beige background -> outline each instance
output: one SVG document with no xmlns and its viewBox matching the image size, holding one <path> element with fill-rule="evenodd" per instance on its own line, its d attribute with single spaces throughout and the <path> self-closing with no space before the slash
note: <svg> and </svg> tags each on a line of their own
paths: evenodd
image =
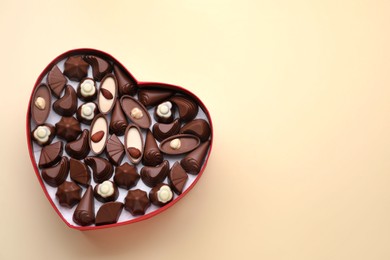
<svg viewBox="0 0 390 260">
<path fill-rule="evenodd" d="M 3 141 L 0 152 L 1 164 L 0 259 L 31 259 L 32 254 L 42 259 L 179 259 L 390 259 L 390 36 L 390 1 L 310 1 L 254 1 L 201 1 L 197 0 L 159 1 L 35 1 L 0 1 L 0 22 L 1 44 L 0 56 L 1 94 L 0 110 L 2 121 L 0 135 Z M 38 183 L 29 159 L 25 138 L 25 114 L 31 89 L 38 75 L 53 58 L 64 51 L 80 47 L 91 47 L 109 52 L 127 66 L 138 79 L 165 82 L 183 86 L 197 94 L 207 105 L 214 121 L 214 148 L 207 169 L 196 187 L 181 201 L 163 214 L 143 222 L 117 228 L 84 233 L 67 228 L 48 203 Z"/>
</svg>

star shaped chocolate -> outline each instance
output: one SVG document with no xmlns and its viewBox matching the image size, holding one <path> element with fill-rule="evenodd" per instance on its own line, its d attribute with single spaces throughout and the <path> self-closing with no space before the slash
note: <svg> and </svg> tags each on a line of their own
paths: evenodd
<svg viewBox="0 0 390 260">
<path fill-rule="evenodd" d="M 135 189 L 137 190 L 130 190 L 127 195 L 125 199 L 125 209 L 131 213 L 133 215 L 144 215 L 146 210 L 150 206 L 150 202 L 149 200 L 146 192 L 139 189 Z"/>
<path fill-rule="evenodd" d="M 70 79 L 75 81 L 79 81 L 85 77 L 87 76 L 89 64 L 85 61 L 83 59 L 81 56 L 72 56 L 67 59 L 64 66 L 64 75 L 65 75 Z"/>
<path fill-rule="evenodd" d="M 60 121 L 56 123 L 56 127 L 57 135 L 59 138 L 64 139 L 67 141 L 72 141 L 76 140 L 79 135 L 81 134 L 82 130 L 81 130 L 79 121 L 73 117 L 62 117 Z"/>
<path fill-rule="evenodd" d="M 126 162 L 126 163 L 123 164 L 117 167 L 115 171 L 114 181 L 118 186 L 119 187 L 126 189 L 130 189 L 132 187 L 136 186 L 137 182 L 138 182 L 140 177 L 135 166 L 131 165 Z"/>
<path fill-rule="evenodd" d="M 58 197 L 59 203 L 60 205 L 66 207 L 71 208 L 78 203 L 81 199 L 81 189 L 76 183 L 72 182 L 65 181 L 65 182 L 61 184 L 58 188 L 56 194 L 57 199 Z"/>
</svg>

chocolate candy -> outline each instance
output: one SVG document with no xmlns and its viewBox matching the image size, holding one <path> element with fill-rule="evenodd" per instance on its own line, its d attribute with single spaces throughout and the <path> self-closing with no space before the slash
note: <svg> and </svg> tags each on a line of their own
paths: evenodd
<svg viewBox="0 0 390 260">
<path fill-rule="evenodd" d="M 114 180 L 118 187 L 123 188 L 128 190 L 129 189 L 137 185 L 138 182 L 140 177 L 135 166 L 131 165 L 126 162 L 127 163 L 125 163 L 118 167 L 116 167 L 115 171 Z"/>
<path fill-rule="evenodd" d="M 166 100 L 174 94 L 174 92 L 170 90 L 165 90 L 157 88 L 143 88 L 138 90 L 138 100 L 145 106 L 154 106 Z"/>
<path fill-rule="evenodd" d="M 97 200 L 101 202 L 106 203 L 104 202 L 114 201 L 118 198 L 119 194 L 118 188 L 117 188 L 116 184 L 111 181 L 106 180 L 106 181 L 96 185 L 94 189 L 94 195 Z"/>
<path fill-rule="evenodd" d="M 122 108 L 125 114 L 130 120 L 132 122 L 141 128 L 146 129 L 150 127 L 151 123 L 151 119 L 149 114 L 147 110 L 139 101 L 132 97 L 127 95 L 123 96 L 122 96 L 120 101 L 121 103 Z"/>
<path fill-rule="evenodd" d="M 175 113 L 175 109 L 173 106 L 171 102 L 167 101 L 164 102 L 155 107 L 154 113 L 154 117 L 157 122 L 162 123 L 171 123 L 174 119 Z"/>
<path fill-rule="evenodd" d="M 169 161 L 165 160 L 159 165 L 154 167 L 152 166 L 145 166 L 142 168 L 140 173 L 142 181 L 149 187 L 153 187 L 160 183 L 162 183 L 168 174 L 169 170 Z"/>
<path fill-rule="evenodd" d="M 58 114 L 64 116 L 71 116 L 76 112 L 77 108 L 77 96 L 75 91 L 73 87 L 69 85 L 65 88 L 65 94 L 61 98 L 54 102 L 53 106 L 53 110 Z"/>
<path fill-rule="evenodd" d="M 186 153 L 191 151 L 198 147 L 200 143 L 200 141 L 198 137 L 194 135 L 186 134 L 180 134 L 169 137 L 161 142 L 159 147 L 161 151 L 167 154 L 174 155 L 176 155 Z"/>
<path fill-rule="evenodd" d="M 180 129 L 180 123 L 178 119 L 177 119 L 170 123 L 171 124 L 155 123 L 153 126 L 153 134 L 156 139 L 160 142 L 165 139 L 173 135 L 175 135 L 179 133 Z"/>
<path fill-rule="evenodd" d="M 74 212 L 73 217 L 73 221 L 77 224 L 83 226 L 87 226 L 93 224 L 95 221 L 94 200 L 92 187 L 90 186 L 89 185 L 81 200 L 77 206 Z"/>
<path fill-rule="evenodd" d="M 58 98 L 61 96 L 61 93 L 67 83 L 67 80 L 60 70 L 56 64 L 49 72 L 47 76 L 47 82 L 51 90 L 53 95 Z"/>
<path fill-rule="evenodd" d="M 175 96 L 169 99 L 177 106 L 180 118 L 181 121 L 186 122 L 190 121 L 194 119 L 198 113 L 198 105 L 191 99 L 187 97 L 183 96 Z"/>
<path fill-rule="evenodd" d="M 88 186 L 90 184 L 91 176 L 89 168 L 82 162 L 78 160 L 71 158 L 70 161 L 70 178 L 77 183 L 84 186 Z"/>
<path fill-rule="evenodd" d="M 129 124 L 126 130 L 125 137 L 125 147 L 126 153 L 129 159 L 132 163 L 137 164 L 141 161 L 144 150 L 144 146 L 143 139 L 141 131 L 138 126 L 131 124 Z"/>
<path fill-rule="evenodd" d="M 46 84 L 42 84 L 37 87 L 32 96 L 31 105 L 31 116 L 34 122 L 39 125 L 44 124 L 47 119 L 49 115 L 50 111 L 51 101 L 51 92 L 49 88 Z"/>
<path fill-rule="evenodd" d="M 110 134 L 116 134 L 117 136 L 121 136 L 125 134 L 126 128 L 128 124 L 126 118 L 126 117 L 123 112 L 119 100 L 117 100 L 113 109 L 110 123 L 109 128 Z"/>
<path fill-rule="evenodd" d="M 58 137 L 67 141 L 73 141 L 77 139 L 77 138 L 81 133 L 80 123 L 73 117 L 62 117 L 60 121 L 56 123 L 56 129 L 57 135 Z"/>
<path fill-rule="evenodd" d="M 76 183 L 72 182 L 65 181 L 60 185 L 58 187 L 56 194 L 57 199 L 59 200 L 59 204 L 64 207 L 71 208 L 78 203 L 81 199 L 81 189 Z"/>
<path fill-rule="evenodd" d="M 147 209 L 150 205 L 150 201 L 149 200 L 146 192 L 142 190 L 138 189 L 134 190 L 130 190 L 127 195 L 125 199 L 125 209 L 131 213 L 133 215 L 144 215 Z"/>
<path fill-rule="evenodd" d="M 116 166 L 120 164 L 125 154 L 124 146 L 123 145 L 119 139 L 114 133 L 113 135 L 111 135 L 107 142 L 106 147 L 106 155 L 110 162 Z"/>
<path fill-rule="evenodd" d="M 43 146 L 44 146 L 51 143 L 55 136 L 56 132 L 56 130 L 54 126 L 49 124 L 44 124 L 35 127 L 32 132 L 31 135 L 32 140 L 36 142 L 38 145 Z"/>
<path fill-rule="evenodd" d="M 187 173 L 193 174 L 197 174 L 199 173 L 203 163 L 204 158 L 205 159 L 209 146 L 209 141 L 203 143 L 196 149 L 190 153 L 183 159 L 182 159 L 180 163 Z"/>
<path fill-rule="evenodd" d="M 108 136 L 108 124 L 106 118 L 103 114 L 98 114 L 94 119 L 91 124 L 91 127 L 89 139 L 90 143 L 90 147 L 93 153 L 97 155 L 103 152 L 106 145 L 106 143 Z"/>
<path fill-rule="evenodd" d="M 89 64 L 83 60 L 81 56 L 73 56 L 68 58 L 65 62 L 64 67 L 64 73 L 68 78 L 72 80 L 79 81 L 83 78 L 87 76 Z"/>
<path fill-rule="evenodd" d="M 163 156 L 159 149 L 151 131 L 148 129 L 147 131 L 145 144 L 143 157 L 142 160 L 143 164 L 147 166 L 156 166 L 160 164 L 163 160 Z"/>
<path fill-rule="evenodd" d="M 84 57 L 84 60 L 92 66 L 92 70 L 94 79 L 97 81 L 101 81 L 105 75 L 109 73 L 112 69 L 111 64 L 107 61 L 99 57 L 90 55 L 88 55 Z"/>
<path fill-rule="evenodd" d="M 161 207 L 167 204 L 173 200 L 173 193 L 169 185 L 163 183 L 159 183 L 161 184 L 158 184 L 150 190 L 149 195 L 149 196 L 151 203 L 159 207 Z"/>
<path fill-rule="evenodd" d="M 135 95 L 135 94 L 137 90 L 137 84 L 135 80 L 131 76 L 126 74 L 116 65 L 114 65 L 114 73 L 117 79 L 118 83 L 118 88 L 119 96 L 127 95 L 131 95 L 131 96 Z"/>
<path fill-rule="evenodd" d="M 95 100 L 98 92 L 96 86 L 94 79 L 90 78 L 84 78 L 79 84 L 77 90 L 77 95 L 81 100 L 86 101 L 86 102 Z"/>
<path fill-rule="evenodd" d="M 112 224 L 117 222 L 124 206 L 123 203 L 117 202 L 107 202 L 100 207 L 96 215 L 95 224 L 97 226 Z"/>
<path fill-rule="evenodd" d="M 106 159 L 98 157 L 87 157 L 83 160 L 88 166 L 92 168 L 93 174 L 93 178 L 96 183 L 102 183 L 102 182 L 111 178 L 113 174 L 113 167 L 111 163 Z"/>
<path fill-rule="evenodd" d="M 66 144 L 65 149 L 68 155 L 74 158 L 79 160 L 83 159 L 88 155 L 90 151 L 89 144 L 89 138 L 88 140 L 89 134 L 89 130 L 85 129 L 77 140 L 73 141 L 70 142 Z"/>
<path fill-rule="evenodd" d="M 68 157 L 62 157 L 61 161 L 55 166 L 48 168 L 42 170 L 42 177 L 45 182 L 49 185 L 53 187 L 57 187 L 65 181 L 67 177 L 69 169 L 69 162 L 67 158 Z"/>
<path fill-rule="evenodd" d="M 180 131 L 181 134 L 190 134 L 198 136 L 201 142 L 204 142 L 208 140 L 211 134 L 211 130 L 209 124 L 203 119 L 194 119 L 188 123 L 183 126 Z"/>
<path fill-rule="evenodd" d="M 77 108 L 76 116 L 78 120 L 82 123 L 89 125 L 90 125 L 95 117 L 99 112 L 98 107 L 95 103 L 91 102 L 89 102 L 79 106 L 78 110 Z"/>
<path fill-rule="evenodd" d="M 107 74 L 103 79 L 100 85 L 100 88 L 98 96 L 98 103 L 99 109 L 102 114 L 108 114 L 113 109 L 117 96 L 117 82 L 115 76 L 112 74 Z"/>
<path fill-rule="evenodd" d="M 43 147 L 41 151 L 39 162 L 39 164 L 38 164 L 40 168 L 45 168 L 50 167 L 56 164 L 61 160 L 63 152 L 63 143 L 60 141 L 58 141 L 54 143 Z"/>
<path fill-rule="evenodd" d="M 174 164 L 169 172 L 168 177 L 168 182 L 174 192 L 179 195 L 181 194 L 188 179 L 188 175 L 187 174 L 180 164 L 179 162 L 175 162 L 175 164 Z"/>
</svg>

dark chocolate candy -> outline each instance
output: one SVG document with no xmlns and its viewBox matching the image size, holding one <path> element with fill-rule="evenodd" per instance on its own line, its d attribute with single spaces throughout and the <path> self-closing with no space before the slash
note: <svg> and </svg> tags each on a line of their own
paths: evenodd
<svg viewBox="0 0 390 260">
<path fill-rule="evenodd" d="M 174 92 L 170 90 L 161 89 L 157 88 L 143 88 L 138 90 L 138 100 L 145 106 L 154 106 L 166 100 L 174 94 Z"/>
<path fill-rule="evenodd" d="M 121 214 L 124 204 L 120 202 L 107 202 L 100 207 L 96 215 L 95 224 L 97 226 L 112 224 L 117 222 Z"/>
<path fill-rule="evenodd" d="M 106 142 L 108 138 L 108 125 L 106 117 L 102 114 L 98 114 L 94 119 L 91 124 L 89 140 L 89 144 L 91 149 L 93 153 L 97 155 L 103 152 L 106 145 Z M 102 138 L 97 138 L 98 136 Z"/>
<path fill-rule="evenodd" d="M 83 159 L 88 155 L 90 151 L 88 138 L 89 136 L 89 132 L 86 128 L 77 140 L 69 142 L 66 144 L 65 149 L 69 156 L 79 160 Z"/>
<path fill-rule="evenodd" d="M 113 174 L 113 167 L 111 163 L 106 159 L 98 157 L 94 157 L 90 156 L 92 157 L 85 157 L 84 161 L 88 166 L 92 168 L 93 174 L 93 178 L 96 183 L 102 183 L 102 182 L 111 178 Z"/>
<path fill-rule="evenodd" d="M 31 133 L 31 137 L 33 141 L 35 141 L 38 145 L 43 146 L 44 146 L 51 143 L 55 136 L 56 132 L 56 130 L 54 126 L 50 124 L 42 124 L 44 125 L 39 125 L 34 128 Z"/>
<path fill-rule="evenodd" d="M 146 129 L 150 127 L 151 123 L 151 118 L 147 110 L 139 101 L 132 97 L 127 95 L 123 95 L 120 100 L 123 111 L 125 114 L 130 120 L 132 122 L 141 128 L 142 128 Z"/>
<path fill-rule="evenodd" d="M 147 209 L 150 205 L 150 201 L 149 200 L 146 192 L 142 190 L 138 189 L 134 190 L 130 190 L 125 198 L 125 209 L 131 213 L 133 215 L 144 215 Z"/>
<path fill-rule="evenodd" d="M 154 112 L 154 117 L 157 122 L 162 123 L 170 123 L 174 120 L 175 112 L 175 108 L 170 101 L 166 101 L 162 103 L 155 107 Z"/>
<path fill-rule="evenodd" d="M 179 133 L 180 129 L 180 123 L 178 119 L 177 119 L 172 122 L 173 123 L 167 124 L 159 123 L 155 123 L 152 128 L 154 137 L 160 142 L 165 139 L 173 135 L 175 135 Z"/>
<path fill-rule="evenodd" d="M 58 137 L 67 141 L 72 141 L 77 139 L 77 138 L 82 132 L 79 121 L 73 117 L 62 117 L 60 121 L 56 123 L 56 129 L 57 135 Z"/>
<path fill-rule="evenodd" d="M 116 134 L 117 136 L 121 136 L 125 134 L 126 128 L 128 124 L 127 121 L 126 117 L 123 112 L 119 100 L 116 100 L 116 102 L 112 112 L 111 119 L 109 127 L 110 134 Z"/>
<path fill-rule="evenodd" d="M 159 165 L 154 167 L 152 166 L 145 166 L 142 168 L 140 173 L 142 181 L 149 187 L 153 187 L 160 183 L 162 183 L 168 174 L 169 170 L 169 161 L 165 160 Z"/>
<path fill-rule="evenodd" d="M 75 81 L 79 81 L 83 78 L 87 76 L 89 64 L 83 60 L 84 59 L 80 56 L 73 56 L 68 58 L 65 62 L 64 67 L 64 75 L 65 75 L 70 79 Z"/>
<path fill-rule="evenodd" d="M 193 174 L 197 174 L 199 173 L 202 166 L 203 160 L 205 159 L 209 146 L 209 141 L 205 141 L 207 142 L 202 143 L 199 147 L 190 153 L 184 158 L 180 162 L 182 167 L 184 168 L 187 173 Z"/>
<path fill-rule="evenodd" d="M 144 152 L 142 160 L 143 164 L 147 166 L 156 166 L 163 162 L 163 156 L 158 147 L 156 141 L 153 136 L 153 135 L 149 129 L 147 131 L 145 143 Z"/>
<path fill-rule="evenodd" d="M 168 182 L 174 192 L 179 195 L 183 192 L 184 187 L 188 179 L 188 175 L 182 167 L 179 162 L 175 162 L 175 163 L 170 170 L 168 176 Z"/>
<path fill-rule="evenodd" d="M 94 200 L 92 186 L 88 186 L 88 187 L 82 198 L 79 203 L 74 212 L 73 217 L 73 221 L 77 224 L 83 226 L 87 226 L 93 224 L 95 221 Z"/>
<path fill-rule="evenodd" d="M 162 141 L 161 142 L 159 146 L 160 150 L 164 153 L 172 155 L 184 154 L 193 150 L 199 146 L 200 142 L 199 138 L 197 136 L 188 134 L 179 134 L 170 137 Z"/>
<path fill-rule="evenodd" d="M 90 125 L 97 114 L 99 114 L 98 106 L 93 102 L 89 102 L 87 103 L 81 104 L 77 110 L 76 115 L 77 119 L 82 123 L 89 125 Z"/>
<path fill-rule="evenodd" d="M 204 142 L 208 140 L 211 134 L 211 130 L 209 125 L 206 120 L 202 119 L 194 119 L 182 127 L 180 131 L 181 134 L 190 134 L 195 135 L 199 137 L 201 142 Z"/>
<path fill-rule="evenodd" d="M 114 75 L 115 74 L 107 74 L 102 80 L 99 91 L 98 98 L 98 103 L 99 111 L 103 114 L 107 115 L 106 114 L 110 113 L 113 108 L 114 107 L 117 96 L 117 81 Z"/>
<path fill-rule="evenodd" d="M 75 91 L 73 87 L 69 85 L 67 85 L 65 89 L 65 92 L 63 96 L 59 99 L 54 102 L 53 106 L 53 110 L 58 114 L 64 116 L 71 116 L 76 112 L 77 108 L 77 96 Z"/>
<path fill-rule="evenodd" d="M 137 90 L 137 85 L 136 80 L 126 73 L 116 65 L 114 65 L 114 72 L 118 82 L 118 88 L 119 96 L 127 95 L 131 95 L 131 96 L 135 95 L 135 94 Z"/>
<path fill-rule="evenodd" d="M 67 177 L 69 170 L 69 162 L 67 158 L 68 157 L 62 157 L 61 161 L 55 166 L 48 168 L 42 170 L 42 177 L 45 182 L 49 185 L 53 187 L 57 187 L 65 181 Z"/>
<path fill-rule="evenodd" d="M 54 143 L 43 147 L 41 151 L 39 162 L 39 164 L 38 164 L 40 168 L 45 168 L 50 167 L 56 164 L 61 160 L 63 152 L 63 143 L 60 141 L 58 141 Z"/>
<path fill-rule="evenodd" d="M 51 90 L 53 95 L 58 98 L 60 98 L 62 90 L 63 90 L 67 82 L 67 80 L 60 70 L 56 64 L 48 73 L 47 78 L 47 82 Z"/>
<path fill-rule="evenodd" d="M 126 162 L 126 163 L 123 164 L 117 167 L 116 167 L 115 171 L 114 180 L 118 187 L 126 189 L 129 189 L 136 186 L 138 182 L 140 177 L 135 166 L 131 165 Z"/>
<path fill-rule="evenodd" d="M 31 116 L 34 122 L 38 125 L 44 124 L 49 115 L 51 108 L 51 92 L 49 87 L 45 84 L 40 84 L 36 89 L 33 94 L 31 102 Z"/>
<path fill-rule="evenodd" d="M 191 99 L 187 97 L 183 96 L 175 96 L 169 99 L 177 106 L 180 118 L 181 121 L 186 122 L 193 120 L 196 116 L 198 112 L 198 105 Z"/>
<path fill-rule="evenodd" d="M 167 204 L 173 200 L 173 193 L 169 185 L 168 185 L 164 183 L 159 183 L 161 184 L 158 184 L 150 190 L 149 194 L 149 198 L 152 204 L 157 205 L 155 206 L 161 207 Z"/>
<path fill-rule="evenodd" d="M 94 189 L 94 195 L 97 200 L 101 202 L 106 203 L 104 202 L 114 201 L 118 198 L 119 194 L 118 188 L 116 184 L 111 181 L 107 180 L 97 185 L 96 185 Z"/>
<path fill-rule="evenodd" d="M 59 185 L 56 194 L 57 199 L 59 200 L 59 204 L 64 207 L 71 208 L 78 203 L 81 199 L 81 193 L 82 189 L 75 183 L 66 181 Z"/>
<path fill-rule="evenodd" d="M 132 163 L 137 164 L 141 161 L 144 150 L 144 143 L 141 131 L 138 126 L 133 124 L 129 124 L 126 130 L 125 137 L 124 142 L 125 140 L 125 147 L 126 153 L 129 159 Z"/>
<path fill-rule="evenodd" d="M 77 96 L 82 100 L 88 102 L 88 101 L 92 101 L 96 99 L 98 93 L 94 79 L 90 78 L 84 78 L 79 84 L 77 90 Z"/>
<path fill-rule="evenodd" d="M 90 55 L 88 55 L 84 57 L 84 60 L 92 66 L 92 70 L 94 79 L 98 81 L 101 81 L 105 75 L 112 71 L 112 69 L 111 64 L 107 61 L 99 57 Z"/>
<path fill-rule="evenodd" d="M 91 176 L 89 168 L 82 162 L 78 160 L 71 158 L 70 159 L 70 178 L 77 183 L 84 186 L 88 186 L 90 184 Z"/>
<path fill-rule="evenodd" d="M 114 133 L 113 135 L 111 135 L 107 142 L 106 147 L 106 155 L 110 162 L 116 166 L 120 164 L 125 154 L 124 146 L 123 145 L 119 139 Z"/>
</svg>

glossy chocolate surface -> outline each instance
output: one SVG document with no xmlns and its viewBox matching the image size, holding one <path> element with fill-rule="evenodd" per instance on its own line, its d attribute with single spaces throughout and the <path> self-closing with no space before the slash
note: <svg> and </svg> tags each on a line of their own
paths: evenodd
<svg viewBox="0 0 390 260">
<path fill-rule="evenodd" d="M 100 183 L 111 178 L 113 174 L 114 168 L 110 162 L 106 159 L 100 157 L 96 157 L 93 156 L 89 157 L 85 157 L 84 162 L 92 169 L 93 173 L 93 178 L 96 183 Z"/>
<path fill-rule="evenodd" d="M 211 134 L 211 130 L 209 125 L 206 120 L 202 119 L 194 119 L 183 126 L 179 132 L 182 134 L 190 134 L 198 136 L 201 142 L 204 142 L 208 140 Z"/>
<path fill-rule="evenodd" d="M 202 166 L 208 150 L 209 146 L 209 141 L 203 143 L 196 149 L 190 153 L 183 159 L 182 159 L 180 163 L 187 173 L 194 174 L 196 174 L 195 175 L 199 173 Z"/>
<path fill-rule="evenodd" d="M 174 94 L 174 92 L 170 90 L 157 88 L 156 87 L 150 88 L 144 87 L 139 89 L 138 94 L 138 100 L 145 106 L 154 106 L 166 100 Z"/>
<path fill-rule="evenodd" d="M 66 181 L 59 185 L 56 194 L 56 196 L 58 200 L 60 205 L 64 207 L 71 208 L 77 204 L 81 199 L 81 195 L 82 189 L 75 183 Z"/>
<path fill-rule="evenodd" d="M 89 138 L 89 132 L 86 128 L 82 133 L 79 138 L 74 141 L 68 142 L 65 147 L 65 149 L 68 155 L 74 158 L 79 160 L 83 159 L 89 154 L 90 150 L 88 136 Z"/>
<path fill-rule="evenodd" d="M 88 186 L 90 184 L 91 176 L 90 170 L 84 162 L 71 158 L 70 161 L 70 178 L 77 183 L 84 186 Z"/>
<path fill-rule="evenodd" d="M 42 124 L 44 125 L 39 125 L 34 128 L 31 133 L 31 137 L 33 141 L 35 141 L 38 145 L 43 146 L 44 146 L 51 143 L 54 138 L 56 134 L 56 130 L 54 126 L 50 124 Z"/>
<path fill-rule="evenodd" d="M 140 173 L 142 181 L 148 186 L 151 187 L 157 186 L 156 185 L 163 182 L 167 176 L 169 172 L 169 161 L 165 160 L 159 165 L 157 166 L 143 166 Z"/>
<path fill-rule="evenodd" d="M 156 141 L 153 136 L 153 135 L 149 129 L 148 128 L 146 135 L 145 145 L 144 149 L 144 153 L 142 159 L 142 163 L 147 166 L 156 166 L 163 162 L 163 156 L 157 145 Z"/>
<path fill-rule="evenodd" d="M 120 216 L 124 206 L 124 204 L 120 202 L 107 202 L 100 207 L 96 215 L 95 224 L 97 226 L 112 224 L 117 223 L 118 220 Z"/>
<path fill-rule="evenodd" d="M 64 88 L 68 81 L 65 76 L 64 76 L 56 64 L 48 73 L 47 78 L 47 82 L 50 88 L 52 93 L 55 97 L 60 98 L 62 92 Z"/>
<path fill-rule="evenodd" d="M 116 100 L 115 105 L 112 112 L 111 119 L 109 127 L 109 130 L 110 134 L 117 134 L 115 135 L 120 136 L 124 135 L 128 124 L 127 121 L 126 117 L 122 110 L 119 100 Z"/>
<path fill-rule="evenodd" d="M 94 79 L 97 81 L 101 81 L 105 75 L 112 71 L 112 67 L 110 63 L 102 58 L 96 56 L 90 55 L 88 55 L 84 57 L 84 60 L 92 66 L 92 70 Z"/>
<path fill-rule="evenodd" d="M 177 106 L 180 118 L 181 121 L 186 122 L 190 121 L 194 119 L 198 113 L 198 105 L 191 99 L 185 96 L 179 95 L 178 96 L 174 96 L 170 98 L 170 101 L 174 103 Z"/>
<path fill-rule="evenodd" d="M 115 171 L 114 180 L 118 187 L 125 189 L 129 189 L 137 185 L 138 182 L 140 178 L 139 174 L 137 173 L 137 169 L 136 167 L 125 162 L 125 163 L 117 167 L 116 167 Z"/>
<path fill-rule="evenodd" d="M 39 162 L 39 164 L 38 164 L 40 168 L 45 168 L 53 166 L 59 162 L 61 160 L 63 152 L 63 143 L 60 141 L 58 141 L 54 143 L 43 147 L 41 151 Z"/>
<path fill-rule="evenodd" d="M 127 95 L 121 97 L 120 103 L 121 101 L 122 110 L 129 120 L 141 128 L 146 129 L 150 127 L 152 121 L 148 111 L 147 110 L 139 101 L 132 97 Z"/>
<path fill-rule="evenodd" d="M 108 180 L 101 183 L 97 184 L 94 189 L 94 197 L 99 201 L 103 203 L 111 201 L 115 201 L 118 198 L 119 194 L 118 188 L 116 184 L 113 182 Z"/>
<path fill-rule="evenodd" d="M 119 139 L 114 133 L 113 135 L 111 135 L 107 142 L 106 147 L 106 155 L 110 162 L 116 166 L 120 164 L 125 154 L 124 146 L 123 145 Z"/>
<path fill-rule="evenodd" d="M 129 75 L 124 72 L 119 66 L 115 65 L 114 66 L 114 73 L 117 79 L 119 96 L 127 95 L 131 95 L 132 96 L 136 94 L 137 90 L 137 84 L 135 80 Z"/>
<path fill-rule="evenodd" d="M 138 189 L 134 190 L 130 190 L 127 195 L 124 202 L 125 204 L 125 209 L 128 211 L 133 215 L 144 215 L 146 211 L 150 205 L 150 202 L 147 194 L 145 191 Z"/>
<path fill-rule="evenodd" d="M 161 142 L 159 147 L 162 152 L 167 154 L 174 155 L 183 154 L 189 152 L 193 150 L 199 146 L 200 142 L 199 138 L 197 136 L 188 134 L 179 134 L 170 137 L 166 139 Z M 176 144 L 174 143 L 177 142 Z"/>
<path fill-rule="evenodd" d="M 40 84 L 36 89 L 33 94 L 31 102 L 31 117 L 34 122 L 38 125 L 44 124 L 50 114 L 51 106 L 51 92 L 49 88 L 46 84 Z"/>
<path fill-rule="evenodd" d="M 169 185 L 168 185 L 164 183 L 159 183 L 161 184 L 158 184 L 151 189 L 149 193 L 149 198 L 152 204 L 157 205 L 155 206 L 161 207 L 167 204 L 173 200 L 173 193 Z M 172 198 L 165 200 L 161 200 L 161 197 L 165 196 L 158 193 L 162 193 L 166 195 L 170 193 L 171 197 Z"/>
<path fill-rule="evenodd" d="M 64 67 L 64 75 L 68 77 L 70 79 L 75 81 L 79 81 L 83 78 L 87 76 L 89 64 L 83 60 L 84 59 L 80 56 L 73 56 L 68 58 L 65 62 Z"/>
<path fill-rule="evenodd" d="M 83 226 L 87 226 L 95 223 L 95 219 L 94 202 L 93 191 L 91 186 L 88 186 L 88 187 L 82 198 L 76 208 L 73 215 L 73 221 L 77 224 Z"/>
<path fill-rule="evenodd" d="M 43 169 L 42 172 L 42 177 L 45 182 L 49 185 L 53 187 L 57 187 L 65 181 L 68 175 L 69 169 L 69 162 L 67 158 L 68 157 L 62 157 L 62 158 L 58 164 L 52 167 Z"/>
<path fill-rule="evenodd" d="M 175 163 L 170 170 L 168 176 L 168 182 L 174 192 L 179 195 L 183 192 L 186 182 L 187 184 L 188 177 L 187 173 L 185 171 L 182 167 L 179 162 L 175 162 Z"/>
<path fill-rule="evenodd" d="M 181 129 L 179 120 L 177 119 L 171 123 L 167 124 L 159 123 L 155 123 L 152 128 L 154 137 L 160 142 L 165 139 L 173 135 L 175 135 L 179 133 L 180 129 Z"/>
<path fill-rule="evenodd" d="M 67 141 L 72 141 L 77 139 L 77 138 L 81 133 L 82 132 L 79 121 L 73 117 L 62 117 L 60 121 L 56 123 L 56 129 L 57 135 L 58 137 Z"/>
<path fill-rule="evenodd" d="M 89 144 L 92 152 L 97 155 L 102 153 L 104 151 L 108 137 L 108 123 L 106 117 L 102 114 L 98 114 L 94 119 L 91 124 L 89 139 Z M 94 138 L 98 136 L 101 136 L 101 138 Z"/>
</svg>

